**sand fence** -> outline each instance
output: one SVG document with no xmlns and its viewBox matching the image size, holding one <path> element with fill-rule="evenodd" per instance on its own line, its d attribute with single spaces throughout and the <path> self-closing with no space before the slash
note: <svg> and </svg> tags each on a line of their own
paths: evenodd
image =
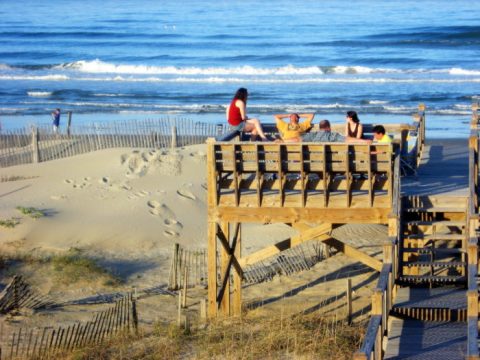
<svg viewBox="0 0 480 360">
<path fill-rule="evenodd" d="M 204 143 L 208 137 L 223 135 L 228 130 L 225 124 L 213 124 L 198 122 L 182 118 L 162 118 L 139 121 L 121 121 L 72 126 L 64 133 L 54 133 L 51 125 L 34 125 L 20 129 L 1 131 L 0 136 L 0 167 L 5 167 L 31 163 L 36 163 L 68 157 L 99 150 L 113 148 L 171 148 Z"/>
<path fill-rule="evenodd" d="M 138 332 L 138 317 L 136 307 L 136 297 L 129 293 L 115 301 L 114 305 L 105 310 L 96 313 L 90 321 L 73 323 L 67 326 L 33 328 L 23 327 L 6 328 L 4 321 L 0 326 L 0 359 L 26 359 L 31 358 L 38 359 L 51 358 L 58 354 L 89 345 L 98 344 L 117 334 L 134 332 Z M 1 311 L 14 315 L 27 308 L 37 310 L 50 304 L 33 293 L 20 276 L 15 276 L 13 280 L 3 291 L 0 298 Z"/>
</svg>

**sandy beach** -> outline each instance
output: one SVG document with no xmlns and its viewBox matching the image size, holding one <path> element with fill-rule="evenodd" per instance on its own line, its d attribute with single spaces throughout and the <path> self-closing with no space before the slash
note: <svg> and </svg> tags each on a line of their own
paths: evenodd
<svg viewBox="0 0 480 360">
<path fill-rule="evenodd" d="M 54 161 L 0 169 L 1 191 L 0 219 L 14 219 L 19 223 L 13 228 L 0 228 L 0 250 L 4 257 L 21 258 L 27 256 L 38 258 L 67 253 L 75 249 L 90 258 L 121 280 L 115 287 L 105 285 L 98 281 L 82 280 L 76 283 L 60 285 L 48 277 L 53 275 L 38 265 L 17 267 L 39 291 L 57 300 L 72 301 L 97 295 L 166 286 L 168 282 L 172 244 L 177 243 L 188 249 L 206 248 L 207 211 L 206 206 L 206 157 L 204 144 L 171 150 L 127 149 L 111 149 Z M 354 313 L 366 313 L 376 276 L 375 272 L 341 254 L 335 254 L 316 265 L 310 270 L 288 276 L 275 276 L 272 281 L 246 287 L 244 294 L 244 304 L 252 315 L 281 309 L 286 312 L 325 310 L 342 308 L 345 302 L 345 278 L 352 278 L 354 293 Z M 334 231 L 333 236 L 380 258 L 382 241 L 386 238 L 386 228 L 381 225 L 352 225 L 344 225 Z M 284 224 L 255 225 L 250 223 L 245 229 L 242 253 L 246 255 L 270 244 L 289 238 L 296 232 Z M 152 324 L 158 320 L 170 321 L 175 318 L 176 299 L 172 296 L 160 293 L 139 302 L 141 323 Z M 72 307 L 68 312 L 47 317 L 52 322 L 77 318 L 80 309 Z M 18 211 L 18 206 L 38 208 L 46 215 L 34 220 Z M 191 294 L 192 311 L 197 312 L 198 299 L 206 296 L 205 288 L 195 288 Z M 7 268 L 2 271 L 2 282 L 4 286 L 14 271 Z"/>
</svg>

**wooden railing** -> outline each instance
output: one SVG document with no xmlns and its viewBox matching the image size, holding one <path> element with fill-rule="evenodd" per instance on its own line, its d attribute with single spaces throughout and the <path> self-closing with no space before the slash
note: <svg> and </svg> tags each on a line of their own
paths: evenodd
<svg viewBox="0 0 480 360">
<path fill-rule="evenodd" d="M 479 294 L 477 281 L 478 279 L 478 240 L 477 231 L 479 223 L 478 205 L 479 187 L 479 144 L 478 127 L 480 118 L 478 114 L 478 104 L 474 104 L 471 126 L 471 133 L 469 141 L 469 188 L 468 211 L 468 229 L 467 254 L 468 266 L 467 270 L 468 280 L 467 303 L 468 331 L 467 342 L 467 359 L 479 359 L 478 339 L 479 303 Z"/>
<path fill-rule="evenodd" d="M 392 146 L 388 144 L 369 145 L 365 144 L 315 143 L 281 144 L 269 143 L 208 142 L 210 158 L 208 166 L 212 168 L 210 172 L 215 178 L 214 204 L 219 207 L 266 207 L 281 208 L 285 207 L 342 208 L 356 207 L 369 208 L 376 207 L 391 208 L 393 195 L 393 187 Z"/>
<path fill-rule="evenodd" d="M 399 247 L 401 232 L 401 214 L 400 175 L 400 158 L 397 152 L 394 164 L 394 179 L 392 212 L 389 217 L 389 235 L 388 240 L 384 245 L 384 261 L 377 285 L 373 291 L 371 315 L 364 340 L 362 346 L 354 355 L 354 360 L 379 359 L 383 359 L 385 339 L 389 333 L 389 323 L 388 318 L 396 295 L 395 282 L 398 271 Z"/>
</svg>

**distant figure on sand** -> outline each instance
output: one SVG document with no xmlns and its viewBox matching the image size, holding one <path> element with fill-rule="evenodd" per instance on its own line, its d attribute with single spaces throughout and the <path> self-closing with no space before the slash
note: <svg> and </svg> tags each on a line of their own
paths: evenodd
<svg viewBox="0 0 480 360">
<path fill-rule="evenodd" d="M 58 129 L 60 124 L 60 115 L 61 113 L 60 108 L 56 108 L 51 114 L 52 118 L 53 131 L 56 135 L 58 133 Z"/>
<path fill-rule="evenodd" d="M 301 114 L 294 113 L 290 114 L 280 114 L 274 115 L 276 121 L 276 125 L 281 137 L 284 142 L 293 142 L 298 141 L 299 137 L 309 129 L 311 128 L 311 124 L 313 120 L 315 114 L 311 113 L 305 114 Z M 287 124 L 283 119 L 289 118 L 289 122 Z M 305 118 L 306 120 L 300 123 L 300 118 Z"/>
<path fill-rule="evenodd" d="M 384 126 L 380 125 L 376 125 L 373 129 L 374 142 L 379 143 L 392 143 L 392 141 L 391 137 L 387 134 L 385 129 Z"/>
<path fill-rule="evenodd" d="M 239 88 L 236 93 L 230 104 L 226 110 L 226 114 L 227 120 L 233 130 L 243 131 L 252 133 L 252 140 L 255 140 L 258 135 L 262 140 L 266 141 L 267 139 L 263 131 L 259 120 L 255 118 L 248 118 L 246 108 L 247 100 L 248 96 L 248 92 L 246 88 Z"/>
<path fill-rule="evenodd" d="M 363 138 L 363 127 L 361 123 L 360 125 L 360 121 L 356 112 L 354 111 L 348 111 L 346 115 L 346 120 L 347 120 L 346 124 L 345 133 L 346 136 L 361 139 Z"/>
<path fill-rule="evenodd" d="M 344 136 L 337 132 L 331 131 L 331 126 L 329 120 L 322 120 L 319 124 L 319 131 L 306 134 L 301 138 L 301 141 L 306 142 L 337 142 L 360 143 L 367 143 L 367 144 L 371 143 L 371 140 L 360 139 L 348 136 Z"/>
</svg>

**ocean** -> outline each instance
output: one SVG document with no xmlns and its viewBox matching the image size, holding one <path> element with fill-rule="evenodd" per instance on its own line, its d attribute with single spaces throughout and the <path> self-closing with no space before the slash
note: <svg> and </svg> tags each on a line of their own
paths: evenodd
<svg viewBox="0 0 480 360">
<path fill-rule="evenodd" d="M 264 122 L 273 122 L 273 114 L 289 112 L 316 112 L 316 118 L 327 118 L 335 122 L 343 122 L 346 110 L 357 110 L 362 122 L 409 122 L 419 103 L 427 105 L 427 137 L 460 137 L 468 135 L 472 101 L 479 101 L 480 69 L 480 40 L 479 9 L 474 2 L 465 0 L 449 1 L 379 1 L 363 0 L 352 2 L 338 0 L 310 1 L 263 0 L 259 1 L 184 0 L 180 1 L 115 0 L 51 0 L 43 2 L 33 0 L 5 1 L 0 1 L 0 119 L 3 129 L 21 127 L 31 123 L 49 123 L 51 109 L 59 107 L 64 112 L 73 111 L 73 124 L 132 119 L 153 119 L 167 117 L 190 118 L 208 122 L 224 122 L 225 107 L 240 86 L 249 89 L 248 113 Z"/>
</svg>

